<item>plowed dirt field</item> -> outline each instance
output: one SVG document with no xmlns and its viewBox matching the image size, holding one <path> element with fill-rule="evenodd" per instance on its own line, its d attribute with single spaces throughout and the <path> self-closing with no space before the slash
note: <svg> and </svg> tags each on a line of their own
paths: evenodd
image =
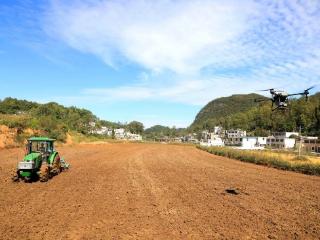
<svg viewBox="0 0 320 240">
<path fill-rule="evenodd" d="M 62 156 L 72 164 L 71 169 L 55 177 L 46 183 L 12 183 L 10 179 L 12 171 L 23 154 L 23 149 L 0 150 L 0 239 L 320 239 L 320 177 L 306 175 L 278 170 L 211 155 L 194 147 L 162 144 L 109 144 L 97 145 L 78 145 L 59 148 Z M 239 194 L 233 194 L 232 190 Z"/>
</svg>

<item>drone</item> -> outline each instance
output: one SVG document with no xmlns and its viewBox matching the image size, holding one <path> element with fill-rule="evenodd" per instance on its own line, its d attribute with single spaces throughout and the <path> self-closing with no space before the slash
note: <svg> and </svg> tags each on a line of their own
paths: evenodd
<svg viewBox="0 0 320 240">
<path fill-rule="evenodd" d="M 312 86 L 302 92 L 298 93 L 289 94 L 285 91 L 280 90 L 276 90 L 273 88 L 261 90 L 258 91 L 269 91 L 271 95 L 271 98 L 265 99 L 255 99 L 255 102 L 272 101 L 272 107 L 271 105 L 272 111 L 279 110 L 286 110 L 288 107 L 288 103 L 289 97 L 299 95 L 305 96 L 305 100 L 308 101 L 309 90 L 313 89 L 316 86 Z M 275 105 L 276 107 L 273 106 Z"/>
</svg>

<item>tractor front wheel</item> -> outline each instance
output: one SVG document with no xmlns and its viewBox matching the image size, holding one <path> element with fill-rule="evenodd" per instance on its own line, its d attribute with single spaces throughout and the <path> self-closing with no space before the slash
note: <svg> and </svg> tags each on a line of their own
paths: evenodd
<svg viewBox="0 0 320 240">
<path fill-rule="evenodd" d="M 32 178 L 30 177 L 24 177 L 24 182 L 27 183 L 31 183 L 32 182 Z"/>
<path fill-rule="evenodd" d="M 16 173 L 12 178 L 13 183 L 14 182 L 18 182 L 20 179 L 19 175 Z"/>
</svg>

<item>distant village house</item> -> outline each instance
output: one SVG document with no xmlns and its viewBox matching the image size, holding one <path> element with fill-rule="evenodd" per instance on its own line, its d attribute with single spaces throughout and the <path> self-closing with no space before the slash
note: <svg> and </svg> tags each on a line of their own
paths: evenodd
<svg viewBox="0 0 320 240">
<path fill-rule="evenodd" d="M 237 146 L 241 146 L 242 142 L 242 138 L 245 137 L 246 137 L 246 131 L 244 131 L 240 129 L 235 129 L 237 130 L 231 129 L 226 131 L 226 137 L 225 141 L 226 145 Z"/>
<path fill-rule="evenodd" d="M 257 137 L 253 136 L 251 137 L 247 136 L 242 138 L 241 147 L 241 149 L 264 149 L 267 143 L 267 138 L 265 137 Z"/>
<path fill-rule="evenodd" d="M 298 137 L 300 133 L 296 132 L 276 132 L 269 136 L 268 135 L 267 142 L 267 146 L 271 148 L 278 149 L 283 149 L 281 148 L 287 149 L 294 148 L 295 146 L 296 141 L 295 137 Z"/>
<path fill-rule="evenodd" d="M 222 138 L 220 137 L 219 132 L 221 135 L 222 131 L 222 128 L 219 127 L 215 127 L 214 130 L 215 131 L 211 133 L 208 131 L 203 131 L 201 137 L 200 145 L 203 146 L 224 146 L 224 142 Z"/>
<path fill-rule="evenodd" d="M 303 146 L 305 151 L 307 152 L 318 153 L 320 154 L 320 140 L 316 137 L 308 137 L 303 139 Z"/>
</svg>

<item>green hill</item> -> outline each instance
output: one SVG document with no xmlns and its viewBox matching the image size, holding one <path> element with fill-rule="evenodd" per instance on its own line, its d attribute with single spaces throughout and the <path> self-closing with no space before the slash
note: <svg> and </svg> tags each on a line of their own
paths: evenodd
<svg viewBox="0 0 320 240">
<path fill-rule="evenodd" d="M 182 136 L 187 133 L 185 128 L 178 128 L 172 127 L 172 128 L 165 126 L 160 125 L 156 125 L 146 129 L 144 132 L 144 136 L 148 139 L 155 139 L 159 137 L 169 136 L 171 137 L 175 137 Z"/>
<path fill-rule="evenodd" d="M 257 105 L 254 100 L 257 99 L 262 99 L 267 98 L 257 94 L 251 93 L 253 94 L 241 94 L 233 95 L 228 97 L 224 97 L 216 99 L 210 102 L 200 110 L 191 126 L 189 126 L 193 129 L 200 129 L 208 127 L 213 127 L 211 126 L 221 123 L 222 118 L 246 111 Z"/>
</svg>

